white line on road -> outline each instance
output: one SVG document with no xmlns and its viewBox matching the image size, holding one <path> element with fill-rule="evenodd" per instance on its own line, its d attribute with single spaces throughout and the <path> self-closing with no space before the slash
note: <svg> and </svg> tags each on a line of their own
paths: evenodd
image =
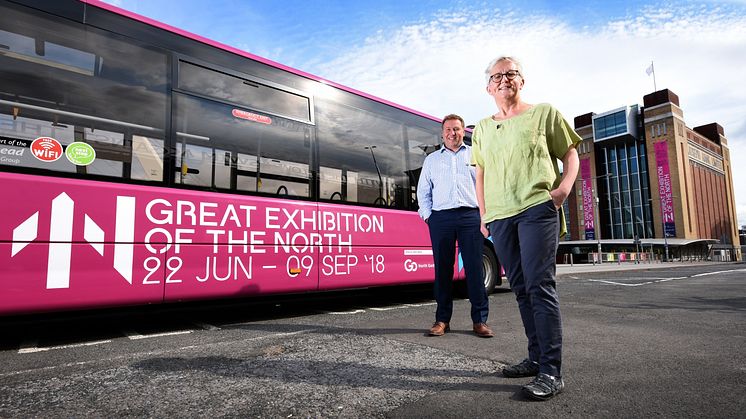
<svg viewBox="0 0 746 419">
<path fill-rule="evenodd" d="M 409 308 L 408 306 L 404 305 L 398 305 L 400 306 L 380 307 L 370 307 L 370 310 L 377 311 L 387 311 L 403 309 Z"/>
<path fill-rule="evenodd" d="M 193 332 L 193 330 L 186 330 L 184 331 L 179 331 L 159 333 L 144 335 L 132 332 L 125 332 L 125 334 L 128 338 L 132 340 L 136 340 L 150 338 L 167 336 L 189 334 Z"/>
<path fill-rule="evenodd" d="M 103 340 L 99 341 L 96 341 L 80 343 L 47 347 L 26 347 L 19 349 L 18 354 L 24 354 L 41 352 L 53 350 L 74 348 L 78 347 L 82 347 L 98 345 L 102 344 L 111 343 L 111 340 Z"/>
<path fill-rule="evenodd" d="M 411 304 L 405 304 L 406 306 L 411 307 L 419 307 L 435 305 L 438 303 L 434 302 L 427 302 L 429 303 Z"/>
<path fill-rule="evenodd" d="M 401 305 L 388 307 L 368 307 L 369 310 L 376 311 L 387 311 L 428 306 L 436 305 L 436 302 L 427 302 L 429 303 L 412 304 L 406 303 Z M 361 309 L 339 312 L 322 311 L 319 313 L 325 314 L 344 315 L 365 313 L 365 310 Z"/>
<path fill-rule="evenodd" d="M 684 277 L 680 278 L 670 278 L 653 281 L 651 281 L 640 283 L 625 283 L 613 281 L 606 280 L 588 279 L 588 281 L 593 282 L 597 282 L 610 284 L 630 287 L 634 287 L 662 282 L 670 281 L 676 279 L 683 279 Z"/>
<path fill-rule="evenodd" d="M 23 342 L 19 345 L 19 353 L 23 353 L 20 351 L 22 351 L 29 348 L 36 348 L 38 345 L 38 340 L 33 339 L 35 340 L 27 340 Z"/>
<path fill-rule="evenodd" d="M 200 328 L 204 330 L 221 330 L 221 328 L 217 326 L 206 323 L 200 322 L 195 322 L 194 324 Z"/>
<path fill-rule="evenodd" d="M 343 315 L 348 315 L 365 313 L 365 310 L 361 309 L 358 309 L 354 310 L 338 312 L 323 311 L 324 314 Z"/>
<path fill-rule="evenodd" d="M 692 275 L 692 277 L 695 277 L 712 275 L 724 273 L 738 272 L 742 272 L 746 271 L 746 269 L 735 269 L 733 270 L 728 270 L 713 272 L 709 272 Z"/>
<path fill-rule="evenodd" d="M 655 280 L 638 283 L 627 283 L 609 280 L 591 279 L 585 279 L 591 282 L 597 282 L 630 287 L 634 287 L 652 284 L 698 277 L 714 275 L 735 272 L 744 272 L 746 269 L 735 269 L 733 270 L 729 270 L 710 272 L 695 274 L 687 276 L 664 278 L 643 278 L 646 279 L 655 279 Z M 625 280 L 633 280 L 636 278 L 625 278 Z M 572 276 L 570 278 L 579 279 L 581 278 Z"/>
<path fill-rule="evenodd" d="M 253 341 L 271 338 L 284 337 L 305 333 L 313 331 L 313 329 L 304 329 L 299 331 L 259 336 L 238 341 L 217 342 L 213 342 L 201 345 L 192 345 L 176 348 L 169 348 L 162 350 L 136 353 L 101 359 L 86 361 L 71 362 L 65 364 L 8 372 L 4 373 L 0 373 L 0 378 L 14 376 L 29 373 L 33 373 L 53 370 L 61 368 L 87 365 L 92 364 L 101 363 L 130 358 L 144 358 L 167 354 L 172 354 L 179 351 L 188 350 L 212 346 L 222 346 L 234 344 L 241 342 Z"/>
</svg>

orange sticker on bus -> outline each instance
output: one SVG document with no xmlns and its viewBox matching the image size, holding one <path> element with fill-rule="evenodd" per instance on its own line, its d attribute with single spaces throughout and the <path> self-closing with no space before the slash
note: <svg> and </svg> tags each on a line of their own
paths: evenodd
<svg viewBox="0 0 746 419">
<path fill-rule="evenodd" d="M 271 124 L 272 122 L 271 118 L 253 113 L 237 109 L 233 109 L 231 114 L 235 117 L 265 124 Z"/>
</svg>

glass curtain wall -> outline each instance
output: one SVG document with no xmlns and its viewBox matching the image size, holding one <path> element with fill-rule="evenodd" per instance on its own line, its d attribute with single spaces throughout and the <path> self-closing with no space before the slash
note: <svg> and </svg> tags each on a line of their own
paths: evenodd
<svg viewBox="0 0 746 419">
<path fill-rule="evenodd" d="M 601 146 L 597 145 L 597 155 L 599 159 L 597 166 L 600 170 L 600 175 L 597 179 L 599 194 L 599 203 L 602 233 L 601 237 L 607 239 L 633 239 L 636 235 L 640 238 L 654 238 L 645 144 L 634 140 L 630 142 L 622 142 Z"/>
</svg>

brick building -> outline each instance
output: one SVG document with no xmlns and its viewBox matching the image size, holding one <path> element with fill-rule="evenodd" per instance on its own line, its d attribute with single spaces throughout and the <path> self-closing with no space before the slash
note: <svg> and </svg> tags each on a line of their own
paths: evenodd
<svg viewBox="0 0 746 419">
<path fill-rule="evenodd" d="M 569 240 L 578 243 L 619 244 L 628 243 L 638 245 L 643 241 L 653 244 L 663 237 L 667 252 L 669 243 L 681 245 L 706 240 L 711 257 L 730 260 L 741 259 L 729 147 L 723 129 L 717 122 L 689 129 L 686 125 L 678 96 L 669 90 L 665 89 L 643 96 L 643 106 L 631 105 L 598 114 L 590 113 L 574 117 L 575 130 L 584 140 L 578 147 L 581 164 L 577 182 L 565 208 L 569 222 Z"/>
</svg>

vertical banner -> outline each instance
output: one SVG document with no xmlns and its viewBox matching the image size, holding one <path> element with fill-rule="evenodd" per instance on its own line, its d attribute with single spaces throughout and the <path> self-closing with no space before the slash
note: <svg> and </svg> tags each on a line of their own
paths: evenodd
<svg viewBox="0 0 746 419">
<path fill-rule="evenodd" d="M 585 234 L 585 240 L 595 240 L 595 235 L 594 198 L 593 196 L 590 159 L 581 159 L 580 165 L 582 184 L 582 193 Z"/>
<path fill-rule="evenodd" d="M 662 219 L 665 237 L 676 237 L 674 212 L 673 207 L 673 199 L 669 166 L 667 142 L 662 141 L 654 144 L 659 188 L 659 193 Z"/>
</svg>

